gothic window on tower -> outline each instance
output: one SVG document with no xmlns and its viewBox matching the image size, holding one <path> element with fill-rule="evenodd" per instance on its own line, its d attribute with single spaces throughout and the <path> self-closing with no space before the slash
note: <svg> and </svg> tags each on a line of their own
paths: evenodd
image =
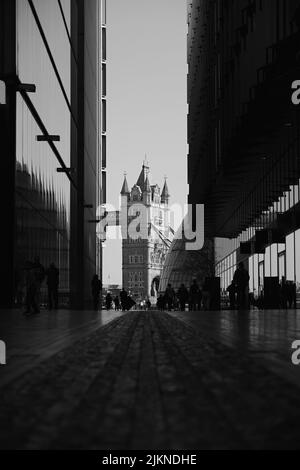
<svg viewBox="0 0 300 470">
<path fill-rule="evenodd" d="M 143 255 L 129 255 L 129 264 L 142 264 L 143 262 Z"/>
</svg>

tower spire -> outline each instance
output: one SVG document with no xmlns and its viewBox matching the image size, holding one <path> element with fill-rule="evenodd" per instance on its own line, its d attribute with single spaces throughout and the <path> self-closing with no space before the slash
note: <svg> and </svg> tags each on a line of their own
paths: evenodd
<svg viewBox="0 0 300 470">
<path fill-rule="evenodd" d="M 164 203 L 164 204 L 169 202 L 170 196 L 170 195 L 167 182 L 167 176 L 165 176 L 165 181 L 163 189 L 161 196 L 161 202 Z"/>
<path fill-rule="evenodd" d="M 127 180 L 127 174 L 128 173 L 124 172 L 124 180 L 123 185 L 121 191 L 121 195 L 126 195 L 130 194 L 130 193 Z"/>
<path fill-rule="evenodd" d="M 145 190 L 145 186 L 147 175 L 149 171 L 149 165 L 145 158 L 143 164 L 142 169 L 136 184 L 139 186 L 142 192 Z"/>
</svg>

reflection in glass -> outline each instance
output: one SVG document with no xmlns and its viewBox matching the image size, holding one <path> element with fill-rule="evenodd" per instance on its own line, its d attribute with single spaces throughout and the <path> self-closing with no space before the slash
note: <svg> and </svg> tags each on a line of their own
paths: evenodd
<svg viewBox="0 0 300 470">
<path fill-rule="evenodd" d="M 16 256 L 16 277 L 19 291 L 24 289 L 24 265 L 28 260 L 32 261 L 37 255 L 46 269 L 53 261 L 60 270 L 60 291 L 69 291 L 70 186 L 69 181 L 65 174 L 58 174 L 57 169 L 60 165 L 48 143 L 36 141 L 41 132 L 21 95 L 17 94 L 17 132 L 16 201 L 16 217 L 17 221 L 16 240 L 17 249 Z M 60 142 L 54 143 L 66 165 L 70 167 L 70 123 L 71 119 L 68 103 L 70 96 L 70 43 L 57 0 L 36 0 L 34 4 L 44 31 L 63 84 L 65 96 L 55 73 L 31 10 L 27 1 L 17 0 L 17 72 L 22 82 L 36 84 L 36 93 L 29 96 L 49 134 L 60 135 Z M 70 0 L 64 0 L 62 4 L 68 26 L 70 21 Z"/>
</svg>

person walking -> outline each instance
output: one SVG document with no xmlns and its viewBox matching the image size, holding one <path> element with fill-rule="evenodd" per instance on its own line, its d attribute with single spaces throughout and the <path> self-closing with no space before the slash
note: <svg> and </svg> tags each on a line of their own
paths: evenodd
<svg viewBox="0 0 300 470">
<path fill-rule="evenodd" d="M 115 307 L 115 311 L 119 311 L 120 309 L 120 301 L 119 296 L 116 296 L 114 300 Z"/>
<path fill-rule="evenodd" d="M 199 298 L 199 292 L 200 290 L 196 278 L 193 282 L 192 286 L 190 288 L 190 293 L 189 291 L 190 299 L 190 307 L 191 311 L 196 311 L 198 310 Z"/>
<path fill-rule="evenodd" d="M 100 295 L 102 291 L 102 283 L 97 274 L 96 273 L 93 277 L 91 284 L 92 295 L 93 301 L 93 307 L 95 311 L 98 311 L 99 307 Z"/>
<path fill-rule="evenodd" d="M 57 267 L 56 267 L 54 263 L 51 263 L 50 266 L 46 272 L 47 285 L 48 289 L 48 308 L 50 311 L 54 308 L 56 311 L 58 308 L 58 298 L 59 276 L 59 271 Z"/>
<path fill-rule="evenodd" d="M 296 285 L 294 282 L 290 281 L 287 284 L 287 304 L 289 309 L 293 309 L 292 308 L 296 309 L 297 300 Z"/>
<path fill-rule="evenodd" d="M 188 302 L 189 296 L 188 290 L 183 283 L 181 285 L 178 291 L 177 296 L 178 297 L 181 311 L 185 311 L 185 307 L 187 302 Z"/>
<path fill-rule="evenodd" d="M 174 303 L 175 296 L 175 292 L 171 284 L 168 284 L 165 294 L 165 299 L 168 310 L 171 311 L 173 307 Z"/>
<path fill-rule="evenodd" d="M 157 306 L 158 310 L 163 311 L 165 308 L 165 299 L 164 295 L 162 295 L 160 294 L 157 300 Z"/>
<path fill-rule="evenodd" d="M 237 305 L 239 309 L 243 309 L 247 308 L 246 301 L 246 291 L 248 287 L 250 278 L 248 272 L 245 268 L 243 262 L 240 262 L 237 269 L 234 274 L 233 281 L 233 282 L 236 286 L 237 292 Z"/>
<path fill-rule="evenodd" d="M 46 276 L 46 272 L 44 266 L 41 264 L 40 259 L 37 255 L 33 262 L 33 268 L 36 281 L 36 301 L 38 308 L 38 312 L 40 308 L 41 298 L 41 288 Z"/>
<path fill-rule="evenodd" d="M 122 309 L 124 311 L 126 311 L 127 308 L 128 294 L 125 289 L 126 288 L 123 288 L 120 294 L 120 297 Z"/>
</svg>

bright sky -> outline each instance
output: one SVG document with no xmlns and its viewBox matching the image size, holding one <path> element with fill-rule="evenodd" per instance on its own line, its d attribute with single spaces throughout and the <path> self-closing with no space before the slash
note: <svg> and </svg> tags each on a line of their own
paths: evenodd
<svg viewBox="0 0 300 470">
<path fill-rule="evenodd" d="M 164 175 L 168 175 L 168 183 L 171 196 L 171 204 L 185 204 L 187 197 L 187 129 L 186 78 L 187 71 L 186 58 L 186 0 L 107 0 L 107 180 L 107 202 L 119 208 L 119 197 L 125 170 L 130 188 L 136 183 L 146 153 L 150 166 L 150 184 L 158 184 L 163 187 Z M 104 283 L 112 283 L 121 284 L 121 241 L 107 240 L 104 252 Z"/>
</svg>

